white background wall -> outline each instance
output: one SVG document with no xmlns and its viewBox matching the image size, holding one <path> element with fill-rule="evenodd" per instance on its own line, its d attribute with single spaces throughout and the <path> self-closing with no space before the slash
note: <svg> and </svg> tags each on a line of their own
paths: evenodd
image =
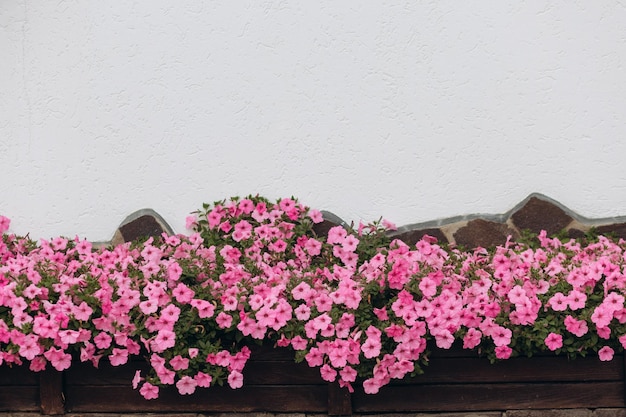
<svg viewBox="0 0 626 417">
<path fill-rule="evenodd" d="M 372 220 L 382 215 L 400 225 L 462 214 L 506 212 L 531 192 L 542 192 L 588 218 L 626 214 L 626 122 L 626 6 L 618 1 L 438 1 L 434 2 L 278 1 L 219 2 L 158 0 L 80 1 L 1 0 L 0 15 L 0 213 L 12 218 L 12 231 L 37 237 L 77 234 L 92 240 L 107 240 L 127 214 L 144 207 L 156 209 L 177 232 L 184 232 L 184 217 L 202 204 L 233 195 L 260 193 L 272 198 L 294 195 L 310 206 L 335 212 L 346 220 Z"/>
</svg>

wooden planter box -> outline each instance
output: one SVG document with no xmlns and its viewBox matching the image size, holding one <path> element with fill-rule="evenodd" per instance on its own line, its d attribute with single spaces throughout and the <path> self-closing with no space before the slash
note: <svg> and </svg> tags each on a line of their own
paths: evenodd
<svg viewBox="0 0 626 417">
<path fill-rule="evenodd" d="M 87 364 L 77 364 L 62 374 L 53 370 L 34 374 L 24 367 L 0 367 L 0 411 L 33 412 L 52 414 L 100 412 L 235 412 L 314 413 L 338 415 L 440 411 L 582 408 L 624 408 L 626 389 L 623 355 L 617 355 L 612 362 L 602 362 L 596 357 L 579 358 L 570 362 L 564 357 L 546 356 L 512 359 L 492 364 L 472 353 L 459 350 L 436 351 L 423 375 L 384 386 L 377 395 L 367 395 L 357 386 L 353 394 L 321 379 L 317 369 L 311 369 L 305 364 L 293 364 L 291 351 L 261 347 L 254 349 L 252 357 L 244 371 L 244 387 L 235 391 L 225 386 L 197 390 L 194 395 L 180 396 L 173 387 L 162 389 L 158 400 L 145 400 L 129 385 L 136 368 L 144 364 L 137 362 L 121 367 L 112 367 L 104 362 L 98 370 Z"/>
</svg>

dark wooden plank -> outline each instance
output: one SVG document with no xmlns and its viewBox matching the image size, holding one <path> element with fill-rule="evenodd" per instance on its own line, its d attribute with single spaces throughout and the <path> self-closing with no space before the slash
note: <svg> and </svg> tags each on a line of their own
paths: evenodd
<svg viewBox="0 0 626 417">
<path fill-rule="evenodd" d="M 624 354 L 622 360 L 622 365 L 624 373 L 624 400 L 626 404 L 626 354 Z"/>
<path fill-rule="evenodd" d="M 401 383 L 464 383 L 473 382 L 480 383 L 489 382 L 586 381 L 616 381 L 624 379 L 624 368 L 622 358 L 608 362 L 604 362 L 595 357 L 578 358 L 572 361 L 564 357 L 535 357 L 533 358 L 515 358 L 490 364 L 485 358 L 433 358 L 424 369 L 424 373 Z M 249 361 L 244 370 L 244 378 L 247 384 L 324 384 L 317 368 L 311 368 L 305 363 L 291 363 L 268 361 Z M 97 369 L 88 364 L 77 364 L 65 372 L 65 384 L 70 385 L 118 385 L 129 386 L 136 370 L 141 369 L 144 373 L 150 366 L 144 362 L 134 362 L 124 366 L 114 367 L 104 362 Z"/>
<path fill-rule="evenodd" d="M 294 362 L 295 352 L 291 348 L 281 347 L 275 347 L 268 343 L 261 345 L 256 345 L 250 346 L 251 352 L 250 361 L 275 361 Z"/>
<path fill-rule="evenodd" d="M 158 400 L 144 400 L 137 391 L 128 388 L 114 387 L 66 386 L 66 412 L 73 412 L 260 412 L 305 412 L 326 413 L 328 405 L 327 386 L 323 385 L 303 386 L 245 386 L 236 390 L 225 387 L 215 387 L 207 389 L 199 389 L 192 395 L 181 396 L 174 388 L 162 389 Z"/>
<path fill-rule="evenodd" d="M 39 387 L 35 386 L 2 386 L 0 389 L 0 411 L 40 412 L 39 401 Z"/>
<path fill-rule="evenodd" d="M 528 409 L 565 408 L 575 408 L 624 407 L 624 383 L 612 382 L 590 383 L 532 384 L 487 384 L 423 385 L 383 387 L 377 395 L 364 394 L 360 389 L 355 390 L 352 400 L 353 412 L 358 413 L 444 411 Z"/>
<path fill-rule="evenodd" d="M 111 366 L 107 361 L 102 361 L 98 368 L 94 368 L 90 363 L 77 363 L 64 372 L 64 382 L 66 386 L 75 385 L 88 385 L 92 386 L 109 385 L 119 385 L 129 387 L 136 371 L 141 369 L 144 374 L 150 367 L 147 362 L 142 360 L 133 362 L 120 366 Z"/>
<path fill-rule="evenodd" d="M 64 414 L 63 387 L 63 373 L 50 368 L 40 372 L 40 405 L 42 414 L 48 415 L 53 414 Z"/>
<path fill-rule="evenodd" d="M 352 416 L 352 408 L 351 395 L 347 388 L 341 388 L 338 383 L 330 383 L 328 386 L 328 414 L 332 416 Z"/>
<path fill-rule="evenodd" d="M 543 357 L 516 358 L 500 361 L 493 364 L 483 358 L 434 358 L 430 360 L 429 365 L 423 368 L 424 374 L 403 381 L 403 383 L 459 383 L 516 382 L 552 382 L 611 381 L 624 381 L 624 371 L 623 360 L 619 359 L 607 362 L 600 361 L 597 357 L 587 357 L 570 360 L 564 357 Z"/>
<path fill-rule="evenodd" d="M 244 376 L 244 383 L 258 385 L 289 384 L 328 385 L 320 376 L 319 368 L 311 368 L 305 363 L 290 363 L 266 361 L 264 362 L 248 362 L 243 372 Z"/>
<path fill-rule="evenodd" d="M 261 385 L 268 384 L 314 384 L 327 385 L 320 376 L 318 368 L 311 368 L 305 363 L 269 361 L 249 361 L 243 371 L 245 384 Z M 97 369 L 88 364 L 76 364 L 65 372 L 65 385 L 113 385 L 130 386 L 131 382 L 136 370 L 141 370 L 144 374 L 149 368 L 148 364 L 142 361 L 116 367 L 104 362 Z"/>
<path fill-rule="evenodd" d="M 39 374 L 35 372 L 30 371 L 27 365 L 15 366 L 2 365 L 0 368 L 0 390 L 2 386 L 9 385 L 13 386 L 18 385 L 28 385 L 35 386 L 39 384 Z"/>
</svg>

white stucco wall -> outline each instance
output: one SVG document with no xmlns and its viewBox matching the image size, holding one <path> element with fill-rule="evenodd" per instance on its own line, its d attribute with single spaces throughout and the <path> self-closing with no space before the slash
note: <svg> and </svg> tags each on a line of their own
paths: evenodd
<svg viewBox="0 0 626 417">
<path fill-rule="evenodd" d="M 156 209 L 177 232 L 183 232 L 185 216 L 206 201 L 258 192 L 272 198 L 294 195 L 311 206 L 332 211 L 346 220 L 375 219 L 382 215 L 400 225 L 463 214 L 505 212 L 533 191 L 546 194 L 586 217 L 626 215 L 626 23 L 626 7 L 616 0 L 595 2 L 553 1 L 411 2 L 271 1 L 224 2 L 155 0 L 93 1 L 42 1 L 4 0 L 0 4 L 0 213 L 12 218 L 12 231 L 38 237 L 75 234 L 93 240 L 107 240 L 127 214 L 144 207 Z"/>
</svg>

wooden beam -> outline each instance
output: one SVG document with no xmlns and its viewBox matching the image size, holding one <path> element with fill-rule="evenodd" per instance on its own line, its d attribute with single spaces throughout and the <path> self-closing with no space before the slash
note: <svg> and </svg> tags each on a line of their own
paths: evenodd
<svg viewBox="0 0 626 417">
<path fill-rule="evenodd" d="M 352 416 L 352 400 L 351 395 L 346 388 L 341 388 L 337 382 L 328 384 L 328 415 L 335 416 Z"/>
<path fill-rule="evenodd" d="M 45 415 L 60 415 L 65 414 L 63 388 L 63 373 L 49 368 L 41 372 L 40 377 L 40 401 L 41 413 Z"/>
</svg>

